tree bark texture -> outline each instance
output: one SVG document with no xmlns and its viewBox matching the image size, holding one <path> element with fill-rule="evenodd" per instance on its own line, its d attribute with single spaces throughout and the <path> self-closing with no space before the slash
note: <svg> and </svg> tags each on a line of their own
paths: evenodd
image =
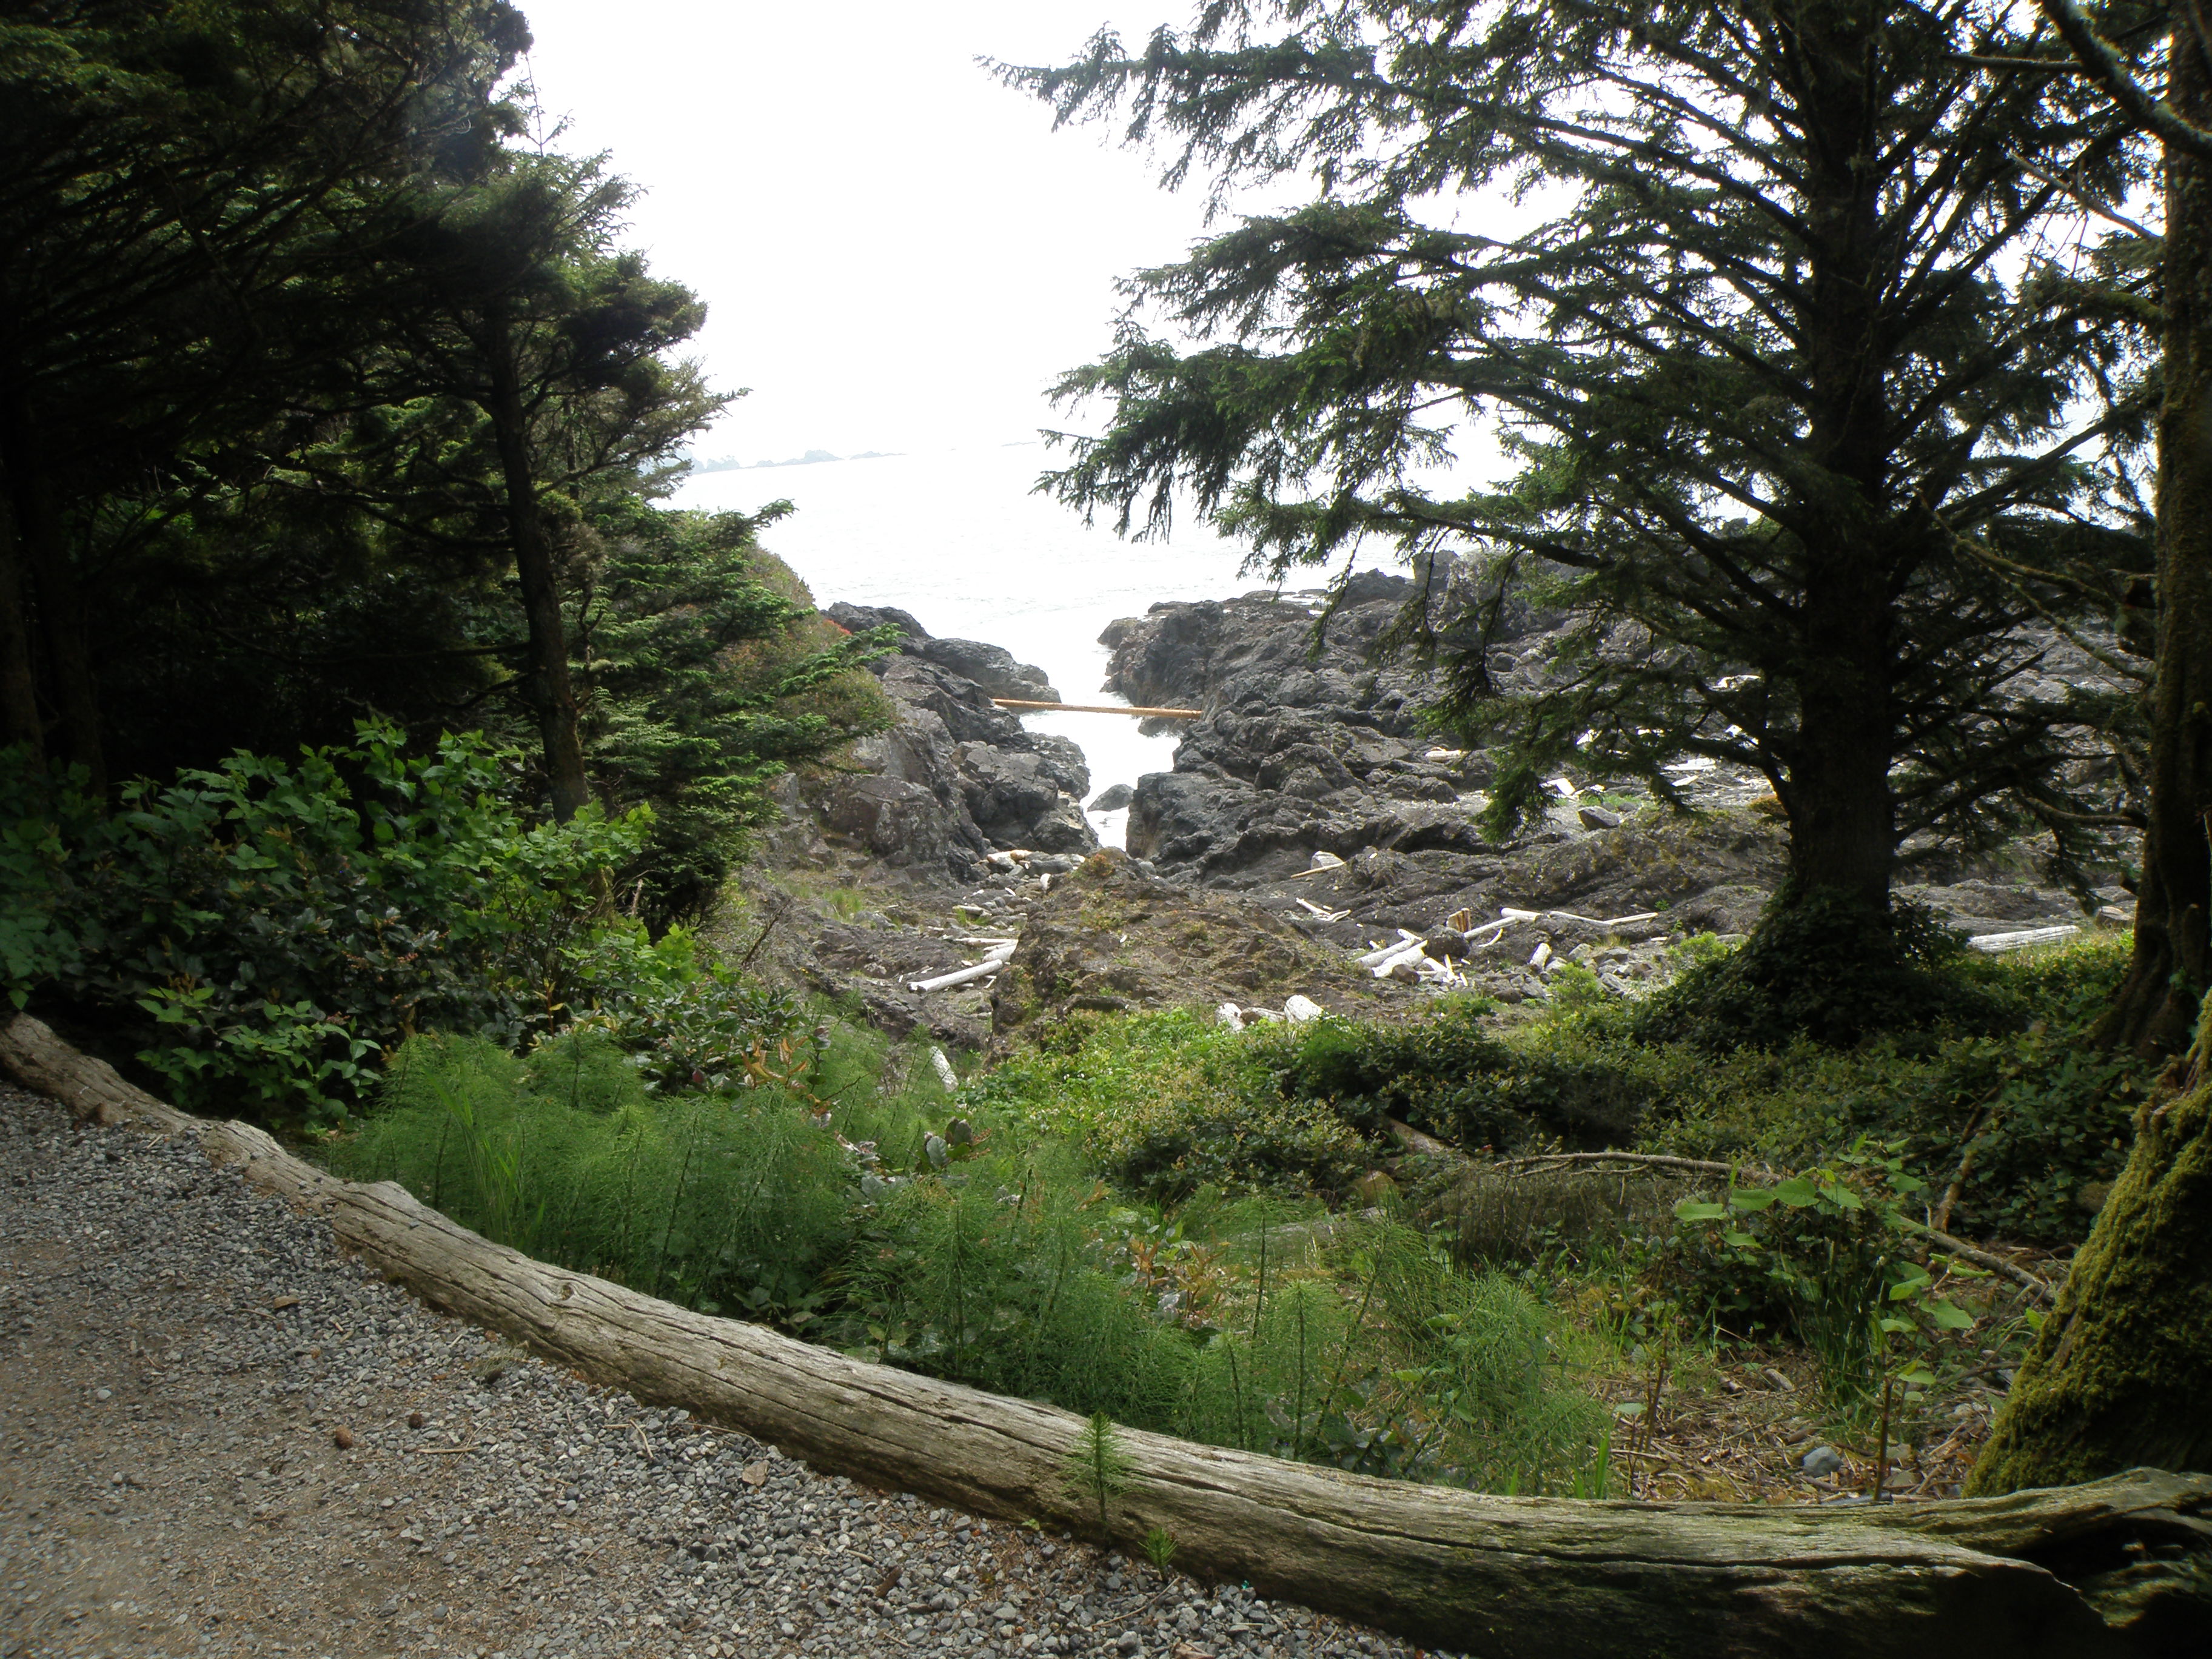
<svg viewBox="0 0 2212 1659">
<path fill-rule="evenodd" d="M 1157 1526 L 1176 1539 L 1178 1564 L 1204 1578 L 1236 1580 L 1432 1644 L 1519 1659 L 1608 1659 L 1664 1653 L 1706 1659 L 2090 1659 L 2187 1651 L 2158 1635 L 2212 1617 L 2212 1603 L 2181 1572 L 2109 1618 L 2064 1573 L 2069 1563 L 2194 1541 L 2212 1510 L 2212 1478 L 2141 1472 L 2089 1486 L 1976 1502 L 1834 1510 L 1512 1498 L 1397 1483 L 1124 1430 L 1130 1476 L 1109 1514 L 1112 1540 L 1127 1548 Z M 744 1429 L 818 1467 L 993 1516 L 1026 1518 L 1096 1534 L 1095 1500 L 1070 1486 L 1066 1469 L 1084 1421 L 1060 1410 L 862 1363 L 757 1327 L 693 1313 L 591 1276 L 539 1263 L 464 1230 L 391 1183 L 348 1184 L 307 1166 L 249 1126 L 193 1120 L 137 1090 L 24 1015 L 0 1028 L 0 1065 L 88 1119 L 196 1137 L 210 1158 L 325 1218 L 340 1243 L 439 1306 L 515 1338 L 587 1377 Z"/>
<path fill-rule="evenodd" d="M 2204 994 L 2212 985 L 2212 848 L 2208 848 L 2206 813 L 2212 809 L 2212 164 L 2176 146 L 2164 158 L 2166 219 L 2163 281 L 2166 307 L 2156 515 L 2158 626 L 2148 781 L 2150 802 L 2130 972 L 2096 1035 L 2105 1042 L 2156 1057 L 2188 1048 Z M 2212 68 L 2187 24 L 2171 33 L 2169 100 L 2179 115 L 2201 128 L 2212 127 Z"/>
<path fill-rule="evenodd" d="M 568 646 L 554 562 L 532 463 L 528 416 L 522 400 L 511 323 L 496 307 L 487 320 L 486 341 L 490 392 L 484 409 L 493 426 L 502 471 L 510 541 L 527 623 L 530 664 L 527 696 L 538 720 L 555 817 L 565 823 L 588 802 L 590 794 L 580 744 L 578 707 L 569 671 Z"/>
<path fill-rule="evenodd" d="M 1871 106 L 1883 93 L 1864 68 L 1881 21 L 1878 9 L 1812 5 L 1790 9 L 1801 109 L 1814 142 L 1803 182 L 1809 267 L 1805 326 L 1811 468 L 1788 495 L 1787 531 L 1804 546 L 1803 591 L 1793 608 L 1800 655 L 1766 672 L 1793 683 L 1798 708 L 1782 798 L 1790 829 L 1790 892 L 1809 898 L 1817 890 L 1844 893 L 1881 915 L 1887 915 L 1898 833 L 1889 769 L 1895 746 L 1893 587 L 1899 536 L 1885 507 L 1892 435 L 1884 356 L 1875 344 L 1893 325 L 1882 316 L 1881 296 L 1889 285 L 1878 196 L 1863 178 L 1863 135 L 1879 127 Z"/>
<path fill-rule="evenodd" d="M 2169 1468 L 2212 1468 L 2212 1076 L 2206 1075 L 2207 1047 L 2200 1043 L 2182 1090 L 2141 1108 L 2130 1158 L 2073 1264 L 2055 1309 L 2019 1374 L 1972 1478 L 1972 1490 L 1984 1494 L 2090 1479 L 2146 1462 Z"/>
</svg>

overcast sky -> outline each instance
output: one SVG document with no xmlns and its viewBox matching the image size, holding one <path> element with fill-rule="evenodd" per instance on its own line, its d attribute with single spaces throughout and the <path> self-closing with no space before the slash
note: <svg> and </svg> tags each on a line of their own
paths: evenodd
<svg viewBox="0 0 2212 1659">
<path fill-rule="evenodd" d="M 718 388 L 752 390 L 696 448 L 702 457 L 781 458 L 817 447 L 841 454 L 1024 441 L 1054 420 L 1042 394 L 1057 372 L 1097 356 L 1109 342 L 1118 275 L 1177 257 L 1203 229 L 1202 201 L 1158 189 L 1156 162 L 1117 146 L 1105 127 L 1053 131 L 1046 106 L 1001 86 L 974 62 L 978 54 L 1023 64 L 1071 59 L 1101 22 L 1113 22 L 1133 45 L 1157 23 L 1188 21 L 1185 0 L 944 0 L 933 6 L 854 0 L 834 6 L 709 3 L 709 0 L 524 0 L 536 41 L 530 66 L 547 112 L 570 123 L 563 149 L 610 151 L 616 169 L 645 188 L 630 240 L 647 251 L 656 270 L 691 284 L 711 306 L 698 349 Z"/>
</svg>

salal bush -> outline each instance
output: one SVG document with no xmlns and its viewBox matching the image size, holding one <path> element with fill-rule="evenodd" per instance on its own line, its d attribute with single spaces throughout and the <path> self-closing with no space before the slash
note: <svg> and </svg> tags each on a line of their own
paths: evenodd
<svg viewBox="0 0 2212 1659">
<path fill-rule="evenodd" d="M 398 731 L 364 724 L 353 744 L 303 750 L 294 761 L 239 753 L 216 768 L 125 786 L 112 813 L 84 797 L 81 778 L 41 775 L 13 755 L 0 764 L 0 961 L 17 1007 L 36 994 L 127 1031 L 178 1104 L 326 1126 L 358 1103 L 383 1053 L 419 1030 L 467 1033 L 512 1048 L 586 1016 L 617 1031 L 638 1025 L 699 1045 L 696 1004 L 733 996 L 679 930 L 654 941 L 621 910 L 615 876 L 636 856 L 652 823 L 644 808 L 612 819 L 590 807 L 566 823 L 533 821 L 516 799 L 520 758 L 475 736 L 444 736 L 429 751 L 408 752 Z"/>
</svg>

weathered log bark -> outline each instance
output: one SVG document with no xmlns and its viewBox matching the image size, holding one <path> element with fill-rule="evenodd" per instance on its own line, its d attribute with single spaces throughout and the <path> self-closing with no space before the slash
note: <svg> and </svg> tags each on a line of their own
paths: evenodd
<svg viewBox="0 0 2212 1659">
<path fill-rule="evenodd" d="M 2130 1601 L 2115 1622 L 2061 1573 L 2069 1563 L 2124 1560 L 2130 1545 L 2187 1540 L 2212 1507 L 2212 1479 L 2146 1471 L 2087 1486 L 1984 1501 L 1834 1511 L 1499 1498 L 1386 1481 L 1126 1431 L 1131 1477 L 1110 1517 L 1117 1542 L 1162 1527 L 1176 1540 L 1178 1564 L 1443 1646 L 1525 1659 L 1614 1659 L 1622 1655 L 1819 1656 L 2083 1659 L 2185 1650 L 2156 1637 L 2208 1612 L 2184 1586 Z M 418 1203 L 395 1184 L 349 1184 L 312 1169 L 250 1126 L 194 1120 L 147 1096 L 25 1016 L 0 1028 L 0 1066 L 88 1118 L 197 1137 L 210 1158 L 326 1218 L 341 1243 L 440 1306 L 516 1338 L 589 1377 L 738 1426 L 820 1467 L 988 1514 L 1095 1532 L 1096 1508 L 1067 1486 L 1064 1471 L 1082 1420 L 1061 1411 L 861 1363 L 738 1322 L 709 1318 L 490 1243 Z"/>
</svg>

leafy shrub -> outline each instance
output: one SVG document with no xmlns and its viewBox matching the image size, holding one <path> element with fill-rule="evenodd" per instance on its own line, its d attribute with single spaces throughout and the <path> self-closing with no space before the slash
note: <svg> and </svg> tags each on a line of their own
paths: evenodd
<svg viewBox="0 0 2212 1659">
<path fill-rule="evenodd" d="M 1964 941 L 1923 908 L 1902 902 L 1882 913 L 1847 893 L 1822 888 L 1802 893 L 1785 885 L 1741 947 L 1690 969 L 1644 1005 L 1636 1031 L 1646 1042 L 1685 1042 L 1712 1052 L 1782 1048 L 1802 1037 L 1829 1047 L 1847 1048 L 1874 1033 L 1917 1030 L 1945 1025 L 1989 1030 L 2002 1022 L 2003 1012 L 1969 975 L 1956 971 Z"/>
<path fill-rule="evenodd" d="M 1644 1146 L 1699 1157 L 1756 1159 L 1782 1167 L 1808 1165 L 1861 1139 L 1894 1146 L 1934 1206 L 1964 1169 L 1951 1227 L 1958 1231 L 2051 1245 L 2079 1241 L 2091 1224 L 2102 1184 L 2115 1179 L 2132 1139 L 2132 1118 L 2157 1069 L 2130 1054 L 2097 1048 L 2088 1030 L 2127 969 L 2128 942 L 2123 938 L 2085 939 L 2060 948 L 1965 961 L 1950 969 L 2018 1029 L 1996 1034 L 1870 1041 L 1845 1054 L 1802 1042 L 1786 1049 L 1706 1058 L 1657 1100 Z"/>
<path fill-rule="evenodd" d="M 1370 1162 L 1360 1134 L 1326 1101 L 1299 1095 L 1285 1085 L 1291 1057 L 1275 1034 L 1236 1032 L 1185 1011 L 1073 1022 L 1053 1049 L 1007 1061 L 974 1087 L 975 1097 L 1076 1140 L 1110 1177 L 1164 1201 L 1185 1199 L 1208 1185 L 1341 1193 Z"/>
<path fill-rule="evenodd" d="M 431 754 L 405 755 L 397 732 L 365 725 L 353 747 L 305 750 L 295 763 L 243 754 L 162 787 L 143 781 L 124 787 L 120 811 L 102 815 L 74 781 L 39 775 L 12 751 L 0 776 L 7 834 L 0 847 L 10 994 L 19 1005 L 43 988 L 116 1017 L 151 1016 L 140 1060 L 164 1078 L 178 1104 L 327 1121 L 359 1099 L 377 1054 L 413 1030 L 434 1025 L 488 1035 L 508 1044 L 563 1022 L 618 937 L 639 931 L 607 911 L 608 875 L 635 853 L 650 819 L 641 812 L 611 823 L 589 809 L 568 824 L 528 824 L 504 794 L 510 757 L 472 738 L 444 738 Z"/>
<path fill-rule="evenodd" d="M 1894 1149 L 1861 1144 L 1828 1163 L 1770 1186 L 1732 1185 L 1719 1200 L 1686 1200 L 1677 1206 L 1678 1231 L 1662 1254 L 1658 1268 L 1692 1316 L 1739 1336 L 1786 1332 L 1814 1355 L 1828 1404 L 1846 1415 L 1863 1416 L 1879 1397 L 1893 1342 L 1908 1352 L 1907 1380 L 1929 1380 L 1917 1360 L 1947 1334 L 1970 1329 L 1975 1319 L 1941 1291 L 1906 1205 L 1923 1196 L 1924 1186 Z M 1954 1264 L 1939 1272 L 1978 1276 Z"/>
<path fill-rule="evenodd" d="M 1325 1102 L 1349 1121 L 1372 1130 L 1394 1115 L 1463 1146 L 1512 1151 L 1544 1138 L 1583 1146 L 1620 1145 L 1632 1138 L 1645 1112 L 1668 1086 L 1669 1060 L 1630 1043 L 1607 1041 L 1612 1005 L 1561 1010 L 1533 1037 L 1508 1038 L 1486 1022 L 1492 1008 L 1477 998 L 1449 998 L 1426 1012 L 1398 1022 L 1320 1021 L 1297 1032 L 1285 1085 L 1295 1096 Z"/>
</svg>

